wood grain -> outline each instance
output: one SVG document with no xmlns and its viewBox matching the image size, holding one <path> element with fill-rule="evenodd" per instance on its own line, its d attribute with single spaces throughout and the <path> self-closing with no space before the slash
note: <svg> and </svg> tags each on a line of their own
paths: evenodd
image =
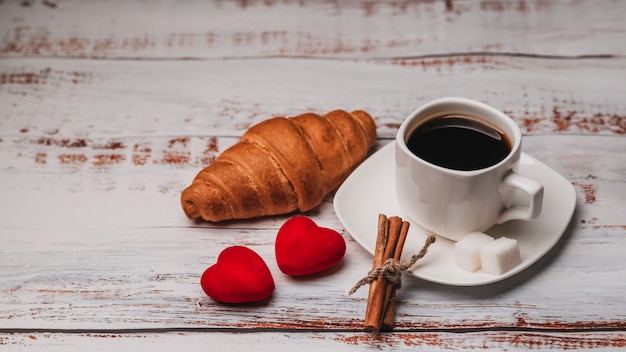
<svg viewBox="0 0 626 352">
<path fill-rule="evenodd" d="M 0 349 L 93 350 L 168 348 L 239 350 L 253 346 L 263 350 L 407 350 L 614 350 L 626 347 L 626 260 L 622 252 L 626 245 L 626 137 L 626 55 L 624 0 L 568 0 L 556 1 L 528 0 L 308 1 L 99 1 L 0 1 Z M 321 225 L 339 230 L 349 247 L 343 263 L 330 271 L 302 279 L 281 274 L 275 262 L 273 243 L 278 229 L 290 215 L 215 224 L 187 220 L 179 205 L 180 192 L 199 170 L 236 141 L 253 124 L 275 115 L 291 116 L 308 111 L 324 113 L 334 109 L 366 109 L 377 121 L 378 142 L 372 152 L 392 141 L 402 120 L 422 103 L 443 96 L 462 96 L 483 101 L 509 114 L 524 131 L 524 150 L 556 170 L 573 184 L 577 193 L 576 211 L 561 241 L 542 260 L 510 279 L 484 286 L 457 288 L 406 277 L 398 294 L 395 332 L 376 336 L 362 332 L 367 289 L 350 296 L 346 293 L 371 267 L 371 256 L 352 239 L 334 213 L 332 193 L 319 207 L 305 214 Z M 256 250 L 267 262 L 278 286 L 270 300 L 250 305 L 220 305 L 203 294 L 197 281 L 205 268 L 214 263 L 222 248 L 242 244 Z"/>
<path fill-rule="evenodd" d="M 376 118 L 379 138 L 392 138 L 402 120 L 422 103 L 443 96 L 464 96 L 485 102 L 505 111 L 529 134 L 560 133 L 626 134 L 626 108 L 622 102 L 626 89 L 623 83 L 626 59 L 592 59 L 562 60 L 501 56 L 470 55 L 417 60 L 325 61 L 306 59 L 257 59 L 252 66 L 249 60 L 205 61 L 111 61 L 44 59 L 4 59 L 0 68 L 2 87 L 0 119 L 3 140 L 9 138 L 22 142 L 64 147 L 80 147 L 90 142 L 113 148 L 125 137 L 171 136 L 171 140 L 196 136 L 239 136 L 252 124 L 276 115 L 294 115 L 308 111 L 324 113 L 334 109 L 366 109 Z M 581 83 L 580 75 L 590 79 Z"/>
<path fill-rule="evenodd" d="M 603 1 L 600 6 L 595 0 L 544 1 L 540 0 L 491 0 L 343 1 L 206 1 L 188 0 L 175 2 L 138 0 L 89 3 L 50 0 L 41 2 L 29 1 L 5 1 L 0 8 L 0 55 L 10 57 L 31 56 L 93 58 L 163 58 L 174 59 L 268 57 L 385 58 L 471 52 L 521 53 L 530 55 L 583 56 L 612 56 L 626 54 L 623 0 Z"/>
<path fill-rule="evenodd" d="M 421 351 L 460 350 L 507 351 L 549 350 L 578 350 L 611 351 L 624 348 L 626 344 L 626 336 L 620 332 L 582 332 L 573 337 L 569 334 L 548 332 L 469 332 L 465 333 L 433 332 L 405 332 L 393 334 L 376 335 L 361 333 L 332 332 L 318 333 L 270 332 L 261 334 L 237 333 L 236 338 L 228 332 L 191 332 L 147 333 L 141 332 L 133 333 L 89 332 L 74 334 L 66 334 L 38 332 L 0 336 L 0 345 L 12 349 L 23 349 L 44 348 L 48 351 L 65 351 L 73 349 L 82 349 L 85 345 L 93 346 L 93 351 L 107 351 L 128 348 L 139 351 L 152 350 L 155 345 L 166 349 L 177 349 L 183 344 L 186 351 L 206 351 L 209 346 L 220 346 L 222 351 L 236 351 L 253 344 L 258 347 L 271 346 L 272 351 L 292 351 L 295 343 L 303 351 L 318 351 L 322 349 L 331 349 L 335 351 L 369 351 L 373 349 L 391 351 L 405 351 L 409 349 L 417 349 Z"/>
</svg>

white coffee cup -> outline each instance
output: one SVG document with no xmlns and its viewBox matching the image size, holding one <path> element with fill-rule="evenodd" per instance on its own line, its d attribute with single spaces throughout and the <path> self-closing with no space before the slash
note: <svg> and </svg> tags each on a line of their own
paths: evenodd
<svg viewBox="0 0 626 352">
<path fill-rule="evenodd" d="M 501 111 L 478 101 L 455 97 L 448 97 L 432 101 L 420 107 L 406 118 L 401 125 L 396 138 L 395 175 L 396 193 L 399 206 L 407 216 L 423 227 L 451 240 L 458 241 L 471 232 L 485 231 L 494 225 L 503 223 L 510 220 L 530 220 L 536 218 L 541 212 L 543 197 L 543 188 L 541 184 L 516 172 L 521 153 L 522 134 L 516 123 Z M 510 152 L 501 160 L 493 165 L 473 170 L 461 170 L 440 166 L 416 156 L 406 144 L 410 136 L 421 124 L 434 119 L 452 115 L 471 116 L 488 125 L 493 126 L 509 138 Z M 520 190 L 528 195 L 528 206 L 512 206 L 516 190 Z"/>
</svg>

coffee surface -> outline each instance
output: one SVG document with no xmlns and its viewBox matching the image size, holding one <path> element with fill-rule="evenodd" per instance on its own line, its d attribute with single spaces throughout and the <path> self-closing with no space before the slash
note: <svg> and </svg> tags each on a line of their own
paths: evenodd
<svg viewBox="0 0 626 352">
<path fill-rule="evenodd" d="M 409 150 L 417 156 L 433 164 L 446 168 L 466 171 L 482 169 L 496 164 L 505 158 L 511 150 L 511 145 L 506 135 L 494 128 L 480 122 L 473 118 L 453 115 L 437 118 L 426 122 L 420 125 L 410 134 L 407 144 Z"/>
</svg>

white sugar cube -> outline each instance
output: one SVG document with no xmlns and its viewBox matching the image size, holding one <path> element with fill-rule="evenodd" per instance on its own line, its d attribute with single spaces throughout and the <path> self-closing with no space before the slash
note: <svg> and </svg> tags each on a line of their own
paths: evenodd
<svg viewBox="0 0 626 352">
<path fill-rule="evenodd" d="M 517 240 L 504 237 L 501 237 L 496 240 L 484 246 L 480 251 L 480 262 L 481 260 L 482 271 L 493 274 L 499 275 L 504 273 L 521 263 L 520 251 Z"/>
<path fill-rule="evenodd" d="M 456 243 L 455 244 L 454 252 L 456 264 L 467 271 L 473 272 L 481 268 L 480 251 L 482 247 L 494 241 L 494 238 L 482 232 L 474 232 L 469 234 Z"/>
</svg>

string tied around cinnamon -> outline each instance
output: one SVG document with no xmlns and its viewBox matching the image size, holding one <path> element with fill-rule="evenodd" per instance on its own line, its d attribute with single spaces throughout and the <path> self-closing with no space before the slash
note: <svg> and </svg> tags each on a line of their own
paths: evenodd
<svg viewBox="0 0 626 352">
<path fill-rule="evenodd" d="M 436 236 L 431 233 L 427 238 L 423 247 L 417 254 L 413 255 L 408 262 L 400 262 L 392 258 L 387 259 L 382 266 L 377 267 L 369 271 L 368 275 L 363 278 L 356 283 L 353 288 L 349 291 L 349 295 L 354 294 L 359 288 L 372 282 L 381 277 L 396 289 L 401 288 L 402 278 L 402 273 L 408 270 L 420 259 L 426 255 L 428 247 L 436 241 Z"/>
</svg>

